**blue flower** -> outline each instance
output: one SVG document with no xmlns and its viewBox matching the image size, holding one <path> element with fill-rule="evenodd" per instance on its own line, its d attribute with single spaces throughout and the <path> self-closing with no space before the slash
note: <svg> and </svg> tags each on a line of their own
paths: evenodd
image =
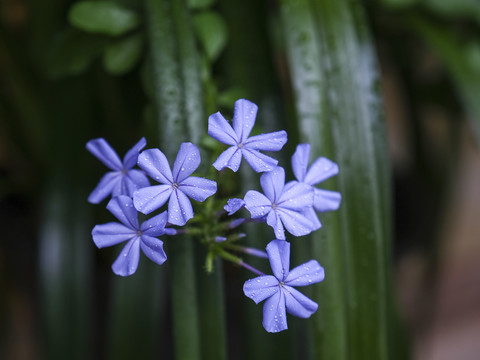
<svg viewBox="0 0 480 360">
<path fill-rule="evenodd" d="M 112 269 L 115 274 L 122 276 L 128 276 L 134 274 L 139 264 L 140 249 L 151 260 L 159 265 L 163 264 L 167 258 L 163 248 L 163 242 L 156 237 L 165 234 L 165 227 L 167 220 L 167 216 L 166 212 L 157 215 L 139 225 L 137 214 L 131 198 L 125 195 L 121 195 L 110 200 L 106 208 L 122 223 L 114 222 L 100 225 L 96 225 L 92 231 L 93 240 L 97 247 L 101 248 L 115 245 L 125 241 L 128 241 L 112 266 Z"/>
<path fill-rule="evenodd" d="M 138 165 L 152 178 L 163 185 L 150 186 L 140 189 L 134 193 L 133 198 L 135 208 L 144 214 L 148 214 L 164 205 L 168 201 L 168 222 L 177 225 L 184 225 L 189 219 L 193 217 L 193 209 L 189 197 L 197 201 L 203 201 L 216 192 L 217 188 L 216 182 L 208 179 L 190 176 L 198 167 L 201 160 L 198 148 L 193 143 L 182 143 L 174 164 L 172 171 L 165 155 L 158 149 L 149 149 L 141 153 L 138 159 Z"/>
<path fill-rule="evenodd" d="M 284 226 L 292 234 L 296 236 L 301 236 L 306 235 L 317 229 L 312 222 L 304 213 L 312 208 L 314 194 L 311 186 L 304 183 L 290 182 L 285 185 L 285 174 L 284 169 L 280 167 L 276 167 L 272 171 L 262 174 L 260 180 L 264 195 L 257 191 L 253 190 L 248 191 L 244 198 L 246 208 L 251 214 L 252 218 L 261 218 L 266 217 L 266 221 L 274 230 L 277 239 L 285 240 Z"/>
<path fill-rule="evenodd" d="M 114 197 L 120 195 L 132 196 L 134 191 L 140 188 L 150 185 L 148 179 L 144 173 L 136 169 L 132 169 L 136 164 L 139 153 L 146 145 L 146 141 L 144 137 L 128 151 L 122 162 L 114 149 L 110 146 L 106 140 L 102 138 L 90 140 L 85 147 L 106 166 L 112 170 L 104 175 L 96 187 L 89 196 L 88 202 L 98 204 L 111 194 Z"/>
<path fill-rule="evenodd" d="M 319 305 L 298 291 L 292 286 L 304 286 L 309 285 L 323 281 L 325 276 L 324 270 L 316 260 L 311 260 L 297 267 L 290 271 L 290 243 L 282 240 L 273 240 L 267 245 L 266 249 L 274 276 L 270 275 L 265 275 L 252 279 L 246 281 L 243 288 L 245 295 L 258 303 L 265 300 L 263 311 L 263 325 L 266 331 L 275 333 L 287 329 L 287 325 L 286 312 L 295 316 L 302 318 L 309 318 L 317 309 Z"/>
<path fill-rule="evenodd" d="M 218 112 L 209 117 L 208 126 L 208 134 L 215 139 L 225 144 L 230 145 L 228 149 L 223 152 L 212 165 L 219 171 L 227 167 L 236 172 L 240 166 L 242 155 L 249 165 L 257 172 L 271 171 L 279 162 L 259 151 L 279 151 L 287 141 L 287 133 L 284 131 L 280 131 L 248 137 L 254 125 L 258 107 L 253 103 L 244 99 L 240 99 L 235 102 L 234 114 L 232 123 L 233 128 L 222 115 Z"/>
<path fill-rule="evenodd" d="M 227 205 L 224 206 L 224 210 L 227 211 L 229 216 L 231 216 L 232 215 L 245 206 L 245 201 L 242 199 L 234 198 L 227 200 Z"/>
<path fill-rule="evenodd" d="M 335 210 L 339 208 L 341 201 L 341 195 L 339 192 L 319 189 L 313 186 L 339 173 L 338 165 L 326 158 L 322 157 L 316 159 L 308 169 L 310 150 L 310 144 L 299 144 L 292 158 L 292 168 L 297 181 L 310 185 L 314 191 L 314 197 L 313 208 L 319 212 L 323 212 Z M 319 228 L 321 226 L 317 216 L 311 208 L 306 214 L 309 219 Z"/>
</svg>

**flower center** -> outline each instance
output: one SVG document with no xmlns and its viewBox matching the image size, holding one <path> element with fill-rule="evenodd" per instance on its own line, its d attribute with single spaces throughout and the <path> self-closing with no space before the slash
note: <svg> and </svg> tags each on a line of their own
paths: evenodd
<svg viewBox="0 0 480 360">
<path fill-rule="evenodd" d="M 244 147 L 244 144 L 241 142 L 237 144 L 237 147 L 241 149 Z"/>
<path fill-rule="evenodd" d="M 137 230 L 136 234 L 138 235 L 136 236 L 140 236 L 138 237 L 142 236 L 142 231 L 141 230 Z"/>
<path fill-rule="evenodd" d="M 272 204 L 272 209 L 275 210 L 277 209 L 277 204 L 275 203 Z"/>
<path fill-rule="evenodd" d="M 178 189 L 179 186 L 178 183 L 174 183 L 176 182 L 172 183 L 172 187 L 174 190 Z"/>
<path fill-rule="evenodd" d="M 282 280 L 280 283 L 279 281 L 279 286 L 282 287 L 283 287 L 284 283 Z"/>
</svg>

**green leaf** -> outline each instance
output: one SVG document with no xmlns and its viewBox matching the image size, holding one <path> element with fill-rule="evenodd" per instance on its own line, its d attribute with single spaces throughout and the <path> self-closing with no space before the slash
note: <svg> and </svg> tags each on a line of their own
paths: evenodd
<svg viewBox="0 0 480 360">
<path fill-rule="evenodd" d="M 69 76 L 79 75 L 87 70 L 91 64 L 102 52 L 106 48 L 110 41 L 107 37 L 97 36 L 81 32 L 75 29 L 68 29 L 59 35 L 55 40 L 47 56 L 47 60 L 44 65 L 47 76 L 51 78 L 59 78 Z"/>
<path fill-rule="evenodd" d="M 472 18 L 479 22 L 480 22 L 480 2 L 477 0 L 425 0 L 424 2 L 427 7 L 437 13 L 446 17 L 465 17 Z"/>
<path fill-rule="evenodd" d="M 218 14 L 214 12 L 202 12 L 194 16 L 194 27 L 199 40 L 207 56 L 211 62 L 216 60 L 225 46 L 227 41 L 227 27 L 222 17 Z"/>
<path fill-rule="evenodd" d="M 217 0 L 188 0 L 188 7 L 193 10 L 204 9 L 213 5 L 216 1 Z"/>
<path fill-rule="evenodd" d="M 108 46 L 103 55 L 103 63 L 106 71 L 113 75 L 121 75 L 130 71 L 138 62 L 141 57 L 142 53 L 143 38 L 141 34 L 134 34 L 126 38 L 120 40 Z"/>
<path fill-rule="evenodd" d="M 114 2 L 102 1 L 95 2 L 91 1 L 82 1 L 73 5 L 69 13 L 69 19 L 72 25 L 86 32 L 102 34 L 116 36 L 121 35 L 137 27 L 140 23 L 140 17 L 134 12 Z"/>
</svg>

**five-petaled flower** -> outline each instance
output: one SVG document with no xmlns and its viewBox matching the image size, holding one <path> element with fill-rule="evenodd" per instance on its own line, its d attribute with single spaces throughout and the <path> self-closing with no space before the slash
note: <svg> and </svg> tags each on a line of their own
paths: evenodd
<svg viewBox="0 0 480 360">
<path fill-rule="evenodd" d="M 211 115 L 208 121 L 208 134 L 215 139 L 225 144 L 230 145 L 228 149 L 223 152 L 212 165 L 219 171 L 227 167 L 236 172 L 240 166 L 242 155 L 249 165 L 257 172 L 271 171 L 279 162 L 259 151 L 279 151 L 287 141 L 287 133 L 284 131 L 280 131 L 248 137 L 254 125 L 258 107 L 253 103 L 244 99 L 240 99 L 235 102 L 234 116 L 232 122 L 233 128 L 228 122 L 219 112 Z"/>
<path fill-rule="evenodd" d="M 314 194 L 310 185 L 294 181 L 285 184 L 285 170 L 281 167 L 276 167 L 272 171 L 262 174 L 260 180 L 264 195 L 257 191 L 253 190 L 248 191 L 244 198 L 246 208 L 251 214 L 252 218 L 261 218 L 266 217 L 266 221 L 274 230 L 276 238 L 284 240 L 285 236 L 284 227 L 292 234 L 296 236 L 301 236 L 306 235 L 313 231 L 317 228 L 313 222 L 305 215 L 306 211 L 312 207 Z"/>
<path fill-rule="evenodd" d="M 143 151 L 138 158 L 138 165 L 152 178 L 163 185 L 150 186 L 140 189 L 134 193 L 133 198 L 135 208 L 144 214 L 148 214 L 164 205 L 168 201 L 168 222 L 177 225 L 182 226 L 194 215 L 191 203 L 188 197 L 198 201 L 203 201 L 217 191 L 217 182 L 203 178 L 190 176 L 198 167 L 201 161 L 199 149 L 193 143 L 182 143 L 173 166 L 173 172 L 170 168 L 169 162 L 164 154 L 158 149 L 151 149 Z"/>
<path fill-rule="evenodd" d="M 116 152 L 108 143 L 104 138 L 98 138 L 89 141 L 85 147 L 106 166 L 112 170 L 104 175 L 96 187 L 88 197 L 88 201 L 95 204 L 99 203 L 111 194 L 114 197 L 120 195 L 127 195 L 132 197 L 134 191 L 140 188 L 150 185 L 147 176 L 141 171 L 132 168 L 136 165 L 139 153 L 146 145 L 146 141 L 144 137 L 127 152 L 122 162 Z"/>
<path fill-rule="evenodd" d="M 270 275 L 265 275 L 252 279 L 246 281 L 243 288 L 245 295 L 258 303 L 265 300 L 263 311 L 263 325 L 266 331 L 271 332 L 278 332 L 288 328 L 286 316 L 286 312 L 301 318 L 309 318 L 317 309 L 319 305 L 292 287 L 295 286 L 304 286 L 323 281 L 325 275 L 324 270 L 316 260 L 311 260 L 301 265 L 296 267 L 290 271 L 290 243 L 282 240 L 273 240 L 268 244 L 266 248 L 268 256 L 274 276 Z"/>
<path fill-rule="evenodd" d="M 101 248 L 115 245 L 125 241 L 128 241 L 112 266 L 112 269 L 115 274 L 122 276 L 128 276 L 134 274 L 139 264 L 140 248 L 150 260 L 160 265 L 166 261 L 167 257 L 163 249 L 163 242 L 156 237 L 166 234 L 165 227 L 167 220 L 167 214 L 165 212 L 153 217 L 139 225 L 137 212 L 130 197 L 121 195 L 110 200 L 106 208 L 122 223 L 112 222 L 95 226 L 92 232 L 93 240 L 97 247 Z"/>
</svg>

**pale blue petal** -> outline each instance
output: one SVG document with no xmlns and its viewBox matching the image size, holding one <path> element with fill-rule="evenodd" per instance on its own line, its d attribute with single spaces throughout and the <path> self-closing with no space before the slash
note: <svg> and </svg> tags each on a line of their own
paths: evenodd
<svg viewBox="0 0 480 360">
<path fill-rule="evenodd" d="M 208 123 L 208 133 L 210 136 L 218 141 L 228 145 L 236 145 L 239 141 L 239 139 L 235 133 L 231 125 L 227 121 L 221 114 L 222 113 L 218 112 L 209 116 Z"/>
<path fill-rule="evenodd" d="M 217 185 L 215 181 L 203 178 L 197 177 L 190 177 L 186 179 L 179 185 L 178 190 L 180 190 L 184 193 L 189 197 L 197 201 L 203 202 L 209 197 L 216 193 L 217 189 Z"/>
<path fill-rule="evenodd" d="M 271 201 L 264 195 L 255 190 L 251 190 L 246 193 L 244 199 L 245 203 L 245 207 L 251 214 L 251 218 L 260 218 L 264 216 L 269 213 L 272 209 L 271 208 Z"/>
<path fill-rule="evenodd" d="M 323 226 L 322 225 L 313 207 L 309 207 L 305 210 L 304 210 L 300 212 L 311 221 L 312 225 L 312 231 L 315 231 L 321 228 Z"/>
<path fill-rule="evenodd" d="M 126 154 L 124 157 L 123 161 L 123 165 L 124 169 L 130 169 L 136 165 L 137 163 L 139 153 L 146 145 L 146 140 L 143 136 Z"/>
<path fill-rule="evenodd" d="M 293 286 L 305 286 L 320 282 L 324 280 L 325 276 L 324 268 L 315 260 L 310 260 L 308 262 L 298 266 L 291 270 L 284 282 L 286 285 Z"/>
<path fill-rule="evenodd" d="M 159 236 L 165 233 L 165 224 L 166 226 L 168 216 L 166 211 L 163 212 L 147 220 L 141 224 L 140 228 L 144 235 L 153 236 Z"/>
<path fill-rule="evenodd" d="M 275 168 L 278 163 L 278 161 L 256 150 L 250 149 L 244 147 L 242 150 L 242 154 L 246 161 L 251 166 L 254 171 L 258 173 L 271 171 Z"/>
<path fill-rule="evenodd" d="M 194 214 L 191 203 L 187 196 L 181 191 L 175 190 L 172 194 L 169 201 L 168 208 L 168 222 L 175 225 L 183 226 L 188 220 L 192 218 Z"/>
<path fill-rule="evenodd" d="M 303 181 L 309 184 L 313 185 L 317 184 L 333 176 L 338 174 L 339 170 L 337 164 L 324 157 L 321 157 L 316 160 L 310 167 Z"/>
<path fill-rule="evenodd" d="M 307 172 L 309 158 L 310 152 L 310 144 L 298 144 L 294 153 L 291 160 L 293 173 L 298 181 L 303 182 Z"/>
<path fill-rule="evenodd" d="M 287 329 L 286 308 L 284 292 L 283 291 L 279 291 L 265 301 L 263 311 L 263 325 L 266 331 L 273 333 L 279 332 Z"/>
<path fill-rule="evenodd" d="M 231 170 L 235 172 L 239 169 L 241 162 L 241 158 L 242 153 L 240 149 L 236 146 L 232 146 L 220 154 L 220 155 L 217 159 L 213 164 L 214 167 L 219 171 L 220 171 L 227 167 L 231 169 Z"/>
<path fill-rule="evenodd" d="M 88 201 L 91 203 L 96 204 L 100 203 L 102 201 L 112 193 L 114 188 L 118 186 L 121 181 L 122 177 L 122 173 L 117 171 L 112 172 L 108 172 L 103 176 L 98 184 L 88 197 Z"/>
<path fill-rule="evenodd" d="M 131 239 L 136 236 L 136 231 L 122 224 L 115 222 L 110 222 L 110 223 L 98 225 L 95 226 L 92 231 L 92 237 L 95 244 L 98 248 L 102 248 L 112 246 Z"/>
<path fill-rule="evenodd" d="M 124 247 L 114 263 L 113 262 L 112 268 L 113 272 L 118 275 L 123 276 L 128 276 L 133 274 L 137 269 L 139 261 L 140 251 L 140 239 L 137 237 L 128 242 Z"/>
<path fill-rule="evenodd" d="M 313 206 L 317 211 L 322 212 L 337 210 L 339 208 L 341 201 L 341 194 L 338 192 L 320 189 L 314 188 L 314 202 Z"/>
<path fill-rule="evenodd" d="M 233 128 L 238 138 L 241 143 L 245 143 L 255 123 L 258 108 L 256 104 L 244 99 L 240 99 L 235 102 L 234 110 L 234 114 L 232 122 L 233 124 Z"/>
<path fill-rule="evenodd" d="M 283 224 L 289 233 L 295 236 L 303 236 L 308 234 L 313 231 L 314 227 L 311 221 L 303 214 L 298 212 L 283 208 L 277 208 L 277 212 L 279 215 Z"/>
<path fill-rule="evenodd" d="M 224 206 L 224 210 L 227 211 L 229 216 L 232 215 L 246 205 L 244 204 L 246 204 L 244 200 L 236 198 L 233 198 L 228 200 L 227 205 Z"/>
<path fill-rule="evenodd" d="M 318 308 L 318 304 L 313 301 L 307 297 L 297 290 L 289 286 L 284 286 L 284 290 L 286 306 L 286 309 L 288 313 L 297 317 L 304 318 L 309 318 Z"/>
<path fill-rule="evenodd" d="M 121 171 L 123 167 L 122 163 L 120 159 L 115 151 L 108 143 L 105 139 L 101 138 L 97 138 L 89 141 L 86 145 L 87 150 L 89 151 L 96 157 L 106 166 L 112 170 L 117 171 Z"/>
<path fill-rule="evenodd" d="M 301 183 L 294 181 L 287 184 L 277 203 L 280 206 L 291 210 L 300 211 L 313 206 L 314 196 L 314 191 L 312 186 L 305 183 Z"/>
<path fill-rule="evenodd" d="M 279 289 L 279 282 L 274 276 L 270 275 L 265 275 L 253 279 L 247 280 L 244 285 L 243 290 L 245 295 L 250 298 L 256 303 L 258 303 L 275 294 Z"/>
<path fill-rule="evenodd" d="M 154 237 L 143 234 L 140 239 L 141 239 L 140 245 L 143 252 L 149 259 L 159 265 L 161 265 L 166 261 L 167 257 L 163 248 L 163 241 Z"/>
<path fill-rule="evenodd" d="M 133 229 L 137 230 L 139 229 L 138 216 L 137 211 L 133 205 L 133 201 L 130 197 L 123 195 L 119 196 L 111 199 L 107 205 L 107 209 L 121 222 L 125 225 Z"/>
<path fill-rule="evenodd" d="M 160 183 L 167 184 L 173 183 L 173 178 L 169 163 L 165 155 L 158 149 L 149 149 L 144 151 L 139 155 L 138 160 L 138 166 L 146 172 L 151 178 Z"/>
<path fill-rule="evenodd" d="M 172 172 L 173 178 L 175 183 L 179 184 L 185 179 L 191 175 L 198 167 L 201 161 L 200 153 L 198 147 L 194 144 L 187 142 L 181 143 L 181 145 L 175 161 Z"/>
<path fill-rule="evenodd" d="M 135 188 L 136 189 L 131 192 L 130 196 L 133 196 L 134 191 L 144 187 L 150 186 L 150 184 L 148 178 L 143 171 L 138 170 L 134 169 L 132 169 L 127 172 L 126 177 L 132 185 L 128 186 L 132 188 L 135 187 Z"/>
<path fill-rule="evenodd" d="M 244 146 L 249 149 L 257 150 L 262 151 L 280 151 L 287 141 L 287 135 L 286 131 L 282 131 L 278 131 L 270 133 L 262 134 L 250 137 L 245 143 Z"/>
<path fill-rule="evenodd" d="M 266 249 L 272 270 L 272 271 L 276 278 L 280 281 L 284 281 L 289 274 L 290 260 L 290 243 L 286 241 L 282 240 L 273 240 L 267 245 Z"/>
<path fill-rule="evenodd" d="M 285 170 L 281 167 L 276 167 L 272 170 L 261 175 L 260 182 L 261 186 L 267 198 L 273 203 L 278 203 L 281 197 L 283 190 L 285 182 Z"/>
<path fill-rule="evenodd" d="M 281 218 L 280 217 L 277 211 L 272 210 L 268 215 L 266 219 L 267 224 L 273 228 L 275 235 L 276 238 L 281 240 L 285 240 L 285 234 L 284 229 Z"/>
<path fill-rule="evenodd" d="M 148 214 L 164 205 L 170 197 L 170 196 L 173 191 L 172 185 L 157 185 L 143 188 L 136 191 L 133 195 L 133 202 L 136 209 L 144 214 Z"/>
</svg>

